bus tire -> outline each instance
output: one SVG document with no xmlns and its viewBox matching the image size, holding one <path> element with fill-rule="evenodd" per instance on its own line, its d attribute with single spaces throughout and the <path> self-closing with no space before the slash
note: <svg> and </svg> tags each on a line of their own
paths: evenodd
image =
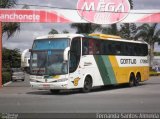
<svg viewBox="0 0 160 119">
<path fill-rule="evenodd" d="M 56 94 L 60 92 L 60 90 L 52 89 L 50 89 L 50 91 L 52 94 Z"/>
<path fill-rule="evenodd" d="M 137 73 L 134 84 L 136 86 L 138 86 L 140 81 L 141 81 L 141 77 L 140 73 Z"/>
<path fill-rule="evenodd" d="M 135 82 L 135 78 L 134 74 L 131 74 L 130 76 L 129 83 L 129 87 L 133 87 Z"/>
<path fill-rule="evenodd" d="M 89 76 L 88 75 L 85 79 L 84 84 L 84 86 L 82 90 L 83 93 L 87 93 L 90 92 L 91 88 L 92 90 L 92 78 Z"/>
</svg>

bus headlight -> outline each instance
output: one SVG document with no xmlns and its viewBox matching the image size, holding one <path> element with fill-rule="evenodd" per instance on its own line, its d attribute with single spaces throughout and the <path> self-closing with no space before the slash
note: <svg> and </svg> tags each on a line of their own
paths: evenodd
<svg viewBox="0 0 160 119">
<path fill-rule="evenodd" d="M 66 78 L 62 78 L 64 79 L 59 79 L 55 81 L 57 82 L 63 82 L 69 80 Z"/>
<path fill-rule="evenodd" d="M 30 82 L 36 82 L 36 80 L 32 79 L 30 79 Z"/>
<path fill-rule="evenodd" d="M 30 82 L 40 82 L 42 81 L 38 81 L 34 79 L 30 79 Z"/>
</svg>

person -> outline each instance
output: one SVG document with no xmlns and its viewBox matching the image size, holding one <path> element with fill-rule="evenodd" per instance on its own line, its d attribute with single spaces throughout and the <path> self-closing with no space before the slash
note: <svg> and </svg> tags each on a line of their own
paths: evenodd
<svg viewBox="0 0 160 119">
<path fill-rule="evenodd" d="M 155 71 L 158 72 L 159 71 L 158 64 L 156 64 L 155 67 Z"/>
<path fill-rule="evenodd" d="M 83 50 L 83 54 L 86 55 L 89 53 L 87 42 L 84 42 Z"/>
</svg>

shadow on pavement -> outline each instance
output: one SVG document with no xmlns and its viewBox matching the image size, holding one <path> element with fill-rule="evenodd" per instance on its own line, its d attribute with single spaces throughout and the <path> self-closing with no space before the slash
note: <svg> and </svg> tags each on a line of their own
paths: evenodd
<svg viewBox="0 0 160 119">
<path fill-rule="evenodd" d="M 27 94 L 36 95 L 63 95 L 61 96 L 65 95 L 69 95 L 82 94 L 89 94 L 97 92 L 101 92 L 106 91 L 104 92 L 108 91 L 117 90 L 128 88 L 128 89 L 135 88 L 141 86 L 146 85 L 148 84 L 142 84 L 144 83 L 140 84 L 139 86 L 133 87 L 127 87 L 129 86 L 125 84 L 121 85 L 110 85 L 106 86 L 96 87 L 91 90 L 91 92 L 87 93 L 83 93 L 79 90 L 81 89 L 64 90 L 62 90 L 58 93 L 52 93 L 48 90 L 37 90 L 32 92 L 28 92 Z"/>
</svg>

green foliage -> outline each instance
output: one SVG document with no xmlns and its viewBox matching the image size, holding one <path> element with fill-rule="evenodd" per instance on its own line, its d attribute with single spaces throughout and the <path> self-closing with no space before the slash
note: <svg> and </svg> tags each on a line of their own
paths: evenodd
<svg viewBox="0 0 160 119">
<path fill-rule="evenodd" d="M 129 0 L 129 1 L 131 8 L 132 10 L 134 5 L 133 4 L 133 0 Z"/>
<path fill-rule="evenodd" d="M 135 39 L 139 39 L 140 38 L 147 42 L 150 46 L 150 53 L 149 51 L 150 57 L 150 65 L 152 65 L 154 53 L 154 46 L 155 42 L 156 42 L 160 43 L 160 29 L 157 28 L 158 23 L 153 23 L 155 24 L 143 24 L 137 28 L 137 33 L 135 37 Z"/>
<path fill-rule="evenodd" d="M 134 39 L 134 37 L 137 31 L 137 27 L 136 24 L 132 23 L 128 24 L 130 23 L 123 23 L 125 24 L 121 24 L 120 27 L 119 35 L 123 38 L 126 39 L 130 39 L 128 40 L 133 39 Z"/>
<path fill-rule="evenodd" d="M 11 8 L 15 6 L 17 1 L 18 0 L 0 0 L 0 8 Z"/>
<path fill-rule="evenodd" d="M 58 31 L 54 29 L 50 29 L 52 30 L 47 34 L 58 34 Z"/>
<path fill-rule="evenodd" d="M 6 33 L 8 38 L 8 40 L 11 36 L 15 36 L 13 35 L 17 32 L 15 31 L 20 31 L 20 23 L 3 23 L 2 26 L 2 34 Z"/>
<path fill-rule="evenodd" d="M 160 52 L 154 52 L 154 56 L 160 56 Z"/>
<path fill-rule="evenodd" d="M 142 25 L 138 27 L 138 31 L 136 32 L 138 32 L 136 36 L 137 37 L 141 37 L 147 42 L 150 44 L 154 44 L 156 42 L 160 43 L 160 29 L 157 28 L 158 23 L 153 23 L 155 24 L 142 24 Z"/>
<path fill-rule="evenodd" d="M 20 50 L 18 49 L 11 50 L 6 48 L 3 48 L 2 53 L 2 67 L 8 70 L 10 70 L 10 68 L 19 68 L 21 65 L 21 57 Z"/>
<path fill-rule="evenodd" d="M 70 32 L 67 30 L 63 30 L 64 35 L 65 34 L 68 34 Z"/>
<path fill-rule="evenodd" d="M 73 23 L 72 25 L 71 23 L 71 28 L 73 28 L 77 30 L 76 33 L 87 34 L 93 33 L 94 31 L 99 30 L 102 28 L 101 25 L 94 24 L 90 23 Z"/>
<path fill-rule="evenodd" d="M 3 36 L 5 34 L 7 34 L 8 39 L 16 33 L 16 31 L 20 31 L 20 23 L 5 23 L 5 21 L 2 25 L 2 32 Z M 0 8 L 12 8 L 16 6 L 17 0 L 0 0 Z"/>
<path fill-rule="evenodd" d="M 4 84 L 10 81 L 11 79 L 11 73 L 9 72 L 2 72 L 2 84 Z"/>
<path fill-rule="evenodd" d="M 160 74 L 160 72 L 152 71 L 150 71 L 149 74 L 151 76 L 159 76 Z"/>
<path fill-rule="evenodd" d="M 103 27 L 102 33 L 105 34 L 115 35 L 119 35 L 118 29 L 117 28 L 117 24 L 112 24 L 108 26 L 104 28 Z"/>
<path fill-rule="evenodd" d="M 141 38 L 147 42 L 154 48 L 154 43 L 156 42 L 160 43 L 160 29 L 157 28 L 158 23 L 153 23 L 155 24 L 143 24 L 137 28 L 137 33 L 135 37 L 136 39 Z"/>
<path fill-rule="evenodd" d="M 11 68 L 19 68 L 21 65 L 21 57 L 20 50 L 18 49 L 10 50 L 12 49 L 3 48 L 2 51 L 2 69 L 3 67 L 2 74 L 2 80 L 3 78 L 2 82 L 3 84 L 10 81 L 11 79 Z"/>
</svg>

